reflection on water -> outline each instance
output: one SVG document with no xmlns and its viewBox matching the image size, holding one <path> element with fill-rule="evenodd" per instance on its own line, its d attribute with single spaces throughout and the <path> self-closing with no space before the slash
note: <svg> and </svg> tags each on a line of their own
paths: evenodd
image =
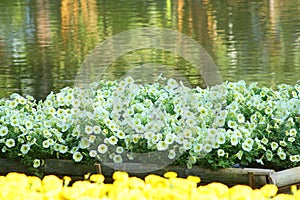
<svg viewBox="0 0 300 200">
<path fill-rule="evenodd" d="M 278 1 L 274 0 L 260 1 L 240 0 L 236 1 L 228 0 L 221 1 L 217 0 L 164 0 L 160 1 L 150 0 L 137 1 L 133 0 L 122 1 L 118 0 L 14 0 L 0 0 L 0 97 L 5 97 L 14 92 L 33 95 L 37 98 L 43 98 L 52 90 L 56 91 L 65 86 L 72 86 L 78 70 L 84 59 L 98 43 L 116 34 L 132 28 L 155 26 L 167 28 L 181 32 L 191 37 L 199 42 L 213 58 L 219 68 L 224 80 L 235 81 L 243 79 L 249 82 L 255 81 L 262 85 L 273 86 L 280 83 L 294 84 L 299 78 L 300 70 L 300 20 L 298 16 L 300 12 L 300 0 Z M 203 79 L 185 60 L 161 51 L 147 49 L 129 53 L 121 57 L 107 69 L 110 74 L 111 78 L 118 78 L 130 70 L 130 66 L 139 66 L 149 62 L 173 66 L 180 74 L 184 74 L 192 85 L 203 85 Z"/>
</svg>

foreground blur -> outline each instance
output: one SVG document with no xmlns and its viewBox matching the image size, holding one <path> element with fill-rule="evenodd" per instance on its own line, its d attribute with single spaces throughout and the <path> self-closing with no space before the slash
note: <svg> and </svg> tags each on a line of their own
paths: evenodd
<svg viewBox="0 0 300 200">
<path fill-rule="evenodd" d="M 50 200 L 93 199 L 140 199 L 194 199 L 220 199 L 224 200 L 229 199 L 233 200 L 252 199 L 300 199 L 300 192 L 296 187 L 292 187 L 291 194 L 277 194 L 278 188 L 274 185 L 266 185 L 259 189 L 253 189 L 248 186 L 242 185 L 237 185 L 230 188 L 223 184 L 219 183 L 213 183 L 203 186 L 197 186 L 200 181 L 200 177 L 191 176 L 184 178 L 177 178 L 176 172 L 168 172 L 162 177 L 155 175 L 149 175 L 143 180 L 136 177 L 129 177 L 127 173 L 123 172 L 115 172 L 113 175 L 114 182 L 112 184 L 104 183 L 104 176 L 100 174 L 91 175 L 87 180 L 74 182 L 71 186 L 70 182 L 71 180 L 68 176 L 61 179 L 53 175 L 46 176 L 42 179 L 35 177 L 17 173 L 10 173 L 5 176 L 0 176 L 0 199 L 39 199 Z"/>
</svg>

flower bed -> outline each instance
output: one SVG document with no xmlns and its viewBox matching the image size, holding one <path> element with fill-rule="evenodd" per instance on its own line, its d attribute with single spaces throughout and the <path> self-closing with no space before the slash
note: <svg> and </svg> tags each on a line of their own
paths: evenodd
<svg viewBox="0 0 300 200">
<path fill-rule="evenodd" d="M 215 169 L 236 166 L 251 166 L 276 169 L 286 169 L 299 165 L 300 159 L 299 127 L 300 117 L 300 85 L 280 85 L 275 89 L 257 86 L 254 82 L 248 85 L 243 81 L 234 83 L 226 82 L 221 85 L 207 89 L 195 88 L 188 88 L 172 79 L 164 80 L 167 84 L 162 84 L 163 79 L 154 84 L 137 84 L 129 77 L 121 81 L 108 82 L 101 81 L 84 90 L 76 88 L 63 88 L 60 92 L 49 94 L 45 100 L 37 101 L 29 96 L 23 97 L 18 94 L 12 94 L 9 99 L 0 99 L 0 158 L 16 159 L 36 169 L 42 165 L 44 159 L 72 159 L 76 162 L 85 163 L 92 163 L 100 161 L 119 163 L 134 160 L 135 153 L 160 152 L 166 152 L 166 157 L 157 158 L 156 162 L 168 159 L 175 165 L 186 165 L 189 169 L 194 165 Z"/>
<path fill-rule="evenodd" d="M 200 178 L 196 176 L 189 176 L 185 179 L 176 177 L 176 172 L 171 172 L 165 173 L 163 177 L 151 174 L 147 176 L 144 180 L 136 177 L 129 177 L 127 173 L 121 172 L 117 172 L 113 174 L 114 183 L 110 184 L 105 184 L 103 174 L 92 175 L 83 181 L 77 181 L 70 185 L 71 178 L 67 177 L 60 179 L 53 175 L 45 176 L 42 180 L 33 176 L 27 176 L 23 174 L 13 173 L 0 177 L 0 199 L 50 199 L 54 200 L 65 199 L 118 199 L 177 199 L 229 199 L 233 200 L 238 199 L 292 199 L 299 199 L 300 195 L 300 191 L 295 187 L 291 187 L 292 194 L 277 194 L 278 188 L 274 185 L 265 185 L 259 189 L 253 190 L 249 186 L 241 185 L 237 185 L 230 188 L 223 184 L 215 182 L 204 186 L 196 186 L 200 183 Z"/>
</svg>

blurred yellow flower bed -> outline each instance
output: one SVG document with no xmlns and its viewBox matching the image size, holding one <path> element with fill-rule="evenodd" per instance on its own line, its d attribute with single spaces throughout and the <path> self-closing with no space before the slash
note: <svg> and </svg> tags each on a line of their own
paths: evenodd
<svg viewBox="0 0 300 200">
<path fill-rule="evenodd" d="M 176 172 L 167 172 L 163 177 L 156 175 L 148 175 L 144 180 L 136 177 L 129 177 L 126 172 L 115 172 L 113 175 L 114 182 L 112 184 L 104 183 L 104 176 L 99 174 L 94 174 L 83 181 L 77 181 L 70 185 L 71 178 L 67 177 L 61 179 L 53 175 L 48 175 L 41 179 L 37 177 L 18 173 L 10 173 L 5 176 L 0 176 L 0 199 L 18 199 L 59 200 L 72 200 L 78 199 L 82 200 L 103 199 L 120 199 L 124 200 L 129 199 L 137 199 L 141 200 L 146 199 L 178 199 L 182 200 L 193 199 L 207 199 L 211 200 L 218 199 L 226 200 L 227 199 L 234 200 L 253 199 L 257 200 L 262 199 L 300 199 L 300 191 L 295 186 L 291 188 L 291 194 L 277 194 L 278 188 L 274 185 L 266 185 L 259 189 L 253 189 L 245 185 L 237 185 L 230 188 L 221 183 L 213 183 L 203 186 L 197 186 L 201 178 L 194 176 L 190 176 L 186 178 L 178 178 Z"/>
</svg>

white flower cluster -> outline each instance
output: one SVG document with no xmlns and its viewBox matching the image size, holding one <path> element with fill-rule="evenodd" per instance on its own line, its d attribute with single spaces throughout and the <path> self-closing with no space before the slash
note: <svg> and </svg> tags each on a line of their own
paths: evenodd
<svg viewBox="0 0 300 200">
<path fill-rule="evenodd" d="M 9 99 L 0 99 L 0 148 L 2 152 L 2 157 L 9 157 L 13 158 L 22 157 L 30 160 L 34 167 L 40 167 L 42 159 L 51 158 L 72 158 L 77 162 L 96 159 L 118 163 L 125 162 L 136 159 L 134 153 L 165 152 L 168 160 L 182 160 L 189 168 L 196 164 L 214 167 L 229 167 L 237 163 L 248 165 L 255 163 L 281 168 L 298 165 L 300 161 L 299 131 L 300 117 L 300 85 L 291 86 L 282 84 L 275 90 L 265 87 L 258 87 L 254 82 L 248 86 L 243 80 L 236 83 L 226 82 L 221 85 L 206 89 L 197 88 L 188 88 L 172 79 L 165 80 L 165 84 L 161 84 L 162 79 L 154 84 L 137 84 L 130 76 L 120 81 L 102 81 L 92 84 L 89 89 L 65 88 L 58 93 L 50 93 L 45 100 L 37 102 L 29 95 L 25 98 L 17 94 L 12 94 Z"/>
<path fill-rule="evenodd" d="M 208 91 L 200 88 L 192 89 L 188 88 L 172 79 L 168 79 L 165 85 L 157 83 L 140 85 L 136 84 L 131 77 L 128 77 L 119 82 L 100 82 L 97 84 L 93 84 L 92 89 L 83 91 L 79 90 L 75 93 L 76 111 L 74 117 L 77 122 L 76 128 L 81 132 L 80 147 L 89 150 L 89 156 L 101 159 L 102 161 L 120 163 L 120 162 L 134 160 L 134 153 L 159 152 L 166 151 L 167 157 L 158 158 L 147 160 L 147 162 L 157 162 L 161 159 L 176 159 L 185 152 L 190 152 L 193 157 L 188 163 L 192 165 L 198 160 L 194 159 L 201 154 L 209 153 L 213 148 L 217 148 L 220 144 L 224 144 L 226 139 L 224 130 L 219 130 L 217 126 L 213 128 L 212 126 L 216 115 L 220 112 L 218 119 L 218 124 L 225 123 L 226 112 L 222 110 L 222 99 L 226 94 L 216 90 L 214 95 Z M 158 153 L 157 156 L 162 155 Z"/>
</svg>

